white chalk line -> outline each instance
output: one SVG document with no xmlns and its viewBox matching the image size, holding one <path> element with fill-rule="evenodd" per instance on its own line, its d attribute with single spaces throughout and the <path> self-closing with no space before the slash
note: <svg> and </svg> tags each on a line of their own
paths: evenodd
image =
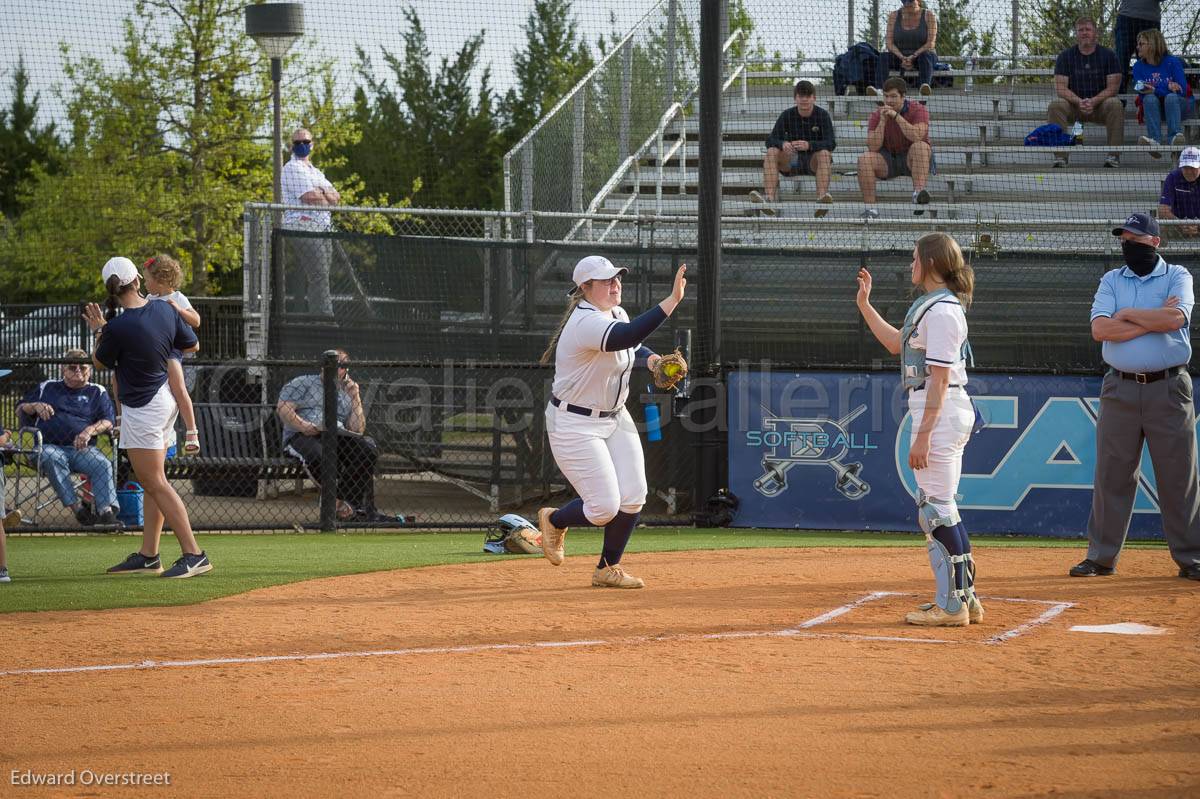
<svg viewBox="0 0 1200 799">
<path fill-rule="evenodd" d="M 1075 606 L 1073 602 L 1060 602 L 1054 603 L 1042 602 L 1042 604 L 1052 604 L 1044 612 L 1037 617 L 1016 627 L 985 640 L 984 644 L 1000 644 L 1013 639 L 1033 629 L 1049 622 L 1068 609 Z"/>
<path fill-rule="evenodd" d="M 877 641 L 917 644 L 939 644 L 962 643 L 946 639 L 918 638 L 902 636 L 807 632 L 811 628 L 826 623 L 870 602 L 886 597 L 906 595 L 899 592 L 874 592 L 787 629 L 764 631 L 731 631 L 716 633 L 626 637 L 618 639 L 588 639 L 569 641 L 540 641 L 528 643 L 506 643 L 352 651 L 175 660 L 145 660 L 140 662 L 1 670 L 0 677 L 130 671 L 158 669 L 245 665 L 284 662 L 297 662 L 449 654 L 470 654 L 499 651 L 526 651 L 544 649 L 579 649 L 613 645 L 633 645 L 677 641 L 718 640 L 762 638 L 796 638 Z M 1052 606 L 1039 617 L 1018 627 L 988 639 L 984 643 L 1002 643 L 1050 621 L 1074 603 L 994 597 L 984 597 L 990 600 L 1048 604 Z"/>
</svg>

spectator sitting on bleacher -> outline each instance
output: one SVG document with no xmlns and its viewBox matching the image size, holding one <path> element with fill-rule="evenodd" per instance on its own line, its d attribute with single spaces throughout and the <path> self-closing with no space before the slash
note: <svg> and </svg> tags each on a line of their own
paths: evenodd
<svg viewBox="0 0 1200 799">
<path fill-rule="evenodd" d="M 911 175 L 913 182 L 912 202 L 921 205 L 929 203 L 931 197 L 925 187 L 932 160 L 932 151 L 929 139 L 929 114 L 925 105 L 905 99 L 907 84 L 902 77 L 891 77 L 884 84 L 884 104 L 871 115 L 868 122 L 867 149 L 858 159 L 858 180 L 867 208 L 863 216 L 876 219 L 879 215 L 876 208 L 876 180 L 886 180 L 902 175 Z"/>
<path fill-rule="evenodd" d="M 365 435 L 366 421 L 358 384 L 349 375 L 350 356 L 339 348 L 337 387 L 337 494 L 337 516 L 343 521 L 397 521 L 397 517 L 380 514 L 375 507 L 373 483 L 379 448 L 373 439 Z M 298 376 L 282 387 L 277 405 L 277 412 L 283 427 L 283 444 L 285 451 L 301 460 L 313 481 L 319 483 L 321 470 L 324 392 L 320 373 Z"/>
<path fill-rule="evenodd" d="M 765 198 L 755 190 L 749 194 L 751 201 L 758 203 L 773 203 L 777 201 L 779 176 L 811 174 L 816 177 L 817 204 L 832 204 L 833 199 L 828 190 L 831 176 L 832 152 L 836 145 L 833 123 L 827 111 L 815 104 L 815 87 L 808 80 L 800 80 L 794 87 L 794 107 L 786 109 L 779 117 L 766 141 L 767 152 L 763 162 L 763 178 Z M 814 214 L 818 217 L 825 216 L 828 209 L 819 208 Z M 765 214 L 774 215 L 774 209 L 764 208 Z"/>
<path fill-rule="evenodd" d="M 1192 99 L 1187 96 L 1188 86 L 1183 63 L 1179 58 L 1168 53 L 1166 43 L 1160 31 L 1155 28 L 1139 33 L 1137 37 L 1138 60 L 1133 67 L 1134 89 L 1140 96 L 1147 133 L 1139 138 L 1139 143 L 1148 145 L 1167 144 L 1168 140 L 1173 147 L 1183 144 L 1182 119 L 1191 111 Z M 1167 139 L 1162 138 L 1162 121 L 1165 114 L 1167 124 Z M 1161 158 L 1161 152 L 1156 150 L 1150 154 L 1155 159 Z"/>
<path fill-rule="evenodd" d="M 880 93 L 875 87 L 883 87 L 891 70 L 905 71 L 915 68 L 918 72 L 919 90 L 921 95 L 929 95 L 931 91 L 931 82 L 937 59 L 934 51 L 938 30 L 937 17 L 933 12 L 924 8 L 921 0 L 903 0 L 901 9 L 891 12 L 888 17 L 884 51 L 880 53 L 877 63 L 875 83 L 867 88 L 868 95 L 876 95 Z"/>
<path fill-rule="evenodd" d="M 1101 124 L 1106 128 L 1108 146 L 1121 146 L 1124 139 L 1124 107 L 1116 97 L 1122 72 L 1113 51 L 1099 45 L 1096 24 L 1092 17 L 1082 16 L 1075 21 L 1076 45 L 1060 53 L 1057 58 L 1055 68 L 1055 87 L 1058 98 L 1050 103 L 1047 112 L 1047 121 L 1067 131 L 1077 122 Z M 1119 153 L 1111 152 L 1104 163 L 1106 168 L 1120 167 Z M 1053 167 L 1060 168 L 1067 166 L 1067 154 L 1060 152 L 1054 155 Z"/>
<path fill-rule="evenodd" d="M 71 510 L 81 525 L 116 525 L 117 499 L 112 461 L 96 447 L 96 435 L 112 430 L 114 423 L 114 406 L 105 388 L 90 381 L 91 366 L 85 362 L 89 356 L 82 349 L 70 349 L 64 356 L 80 362 L 63 364 L 62 379 L 44 381 L 29 391 L 15 408 L 20 425 L 40 430 L 42 445 L 40 455 L 41 467 L 64 508 Z M 72 473 L 83 473 L 90 480 L 95 512 L 83 504 L 70 478 Z"/>
<path fill-rule="evenodd" d="M 1200 148 L 1188 147 L 1181 154 L 1178 168 L 1171 171 L 1163 181 L 1159 204 L 1159 218 L 1164 220 L 1187 219 L 1200 220 Z M 1200 235 L 1200 225 L 1194 224 L 1168 228 L 1172 232 L 1178 231 L 1182 235 L 1190 237 Z"/>
<path fill-rule="evenodd" d="M 1121 0 L 1115 20 L 1114 33 L 1114 49 L 1122 75 L 1118 90 L 1121 95 L 1127 94 L 1130 62 L 1131 56 L 1136 55 L 1134 47 L 1135 38 L 1143 31 L 1151 29 L 1161 29 L 1161 0 Z"/>
</svg>

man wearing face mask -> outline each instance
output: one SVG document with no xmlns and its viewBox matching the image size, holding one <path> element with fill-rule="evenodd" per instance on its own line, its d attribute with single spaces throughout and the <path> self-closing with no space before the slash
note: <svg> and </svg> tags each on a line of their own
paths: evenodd
<svg viewBox="0 0 1200 799">
<path fill-rule="evenodd" d="M 1097 449 L 1093 504 L 1088 524 L 1088 557 L 1070 569 L 1071 576 L 1086 577 L 1112 575 L 1128 530 L 1139 482 L 1137 478 L 1144 442 L 1149 444 L 1164 534 L 1181 577 L 1200 581 L 1200 482 L 1198 478 L 1192 381 L 1186 369 L 1192 355 L 1188 329 L 1194 300 L 1192 275 L 1182 266 L 1167 264 L 1157 252 L 1161 240 L 1158 222 L 1147 214 L 1134 213 L 1112 234 L 1120 237 L 1126 265 L 1103 275 L 1091 312 L 1092 336 L 1103 344 L 1102 356 L 1109 369 L 1103 380 L 1097 424 Z"/>
<path fill-rule="evenodd" d="M 290 210 L 284 213 L 283 224 L 286 229 L 326 235 L 332 228 L 331 214 L 320 207 L 337 205 L 340 201 L 340 195 L 322 173 L 310 160 L 313 144 L 312 133 L 301 127 L 292 134 L 292 157 L 283 167 L 281 177 L 282 201 L 286 204 L 312 206 L 302 210 Z M 294 258 L 304 273 L 307 285 L 307 313 L 333 316 L 329 280 L 333 241 L 324 235 L 289 237 Z"/>
</svg>

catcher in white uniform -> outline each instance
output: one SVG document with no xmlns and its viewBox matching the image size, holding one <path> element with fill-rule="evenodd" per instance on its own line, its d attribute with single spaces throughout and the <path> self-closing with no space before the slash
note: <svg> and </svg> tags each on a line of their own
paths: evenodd
<svg viewBox="0 0 1200 799">
<path fill-rule="evenodd" d="M 935 600 L 906 615 L 907 623 L 925 626 L 964 626 L 982 621 L 985 612 L 974 591 L 975 568 L 969 538 L 960 518 L 956 502 L 963 452 L 975 422 L 975 409 L 965 390 L 967 379 L 966 365 L 971 359 L 964 308 L 971 304 L 975 276 L 954 239 L 944 233 L 930 233 L 917 240 L 913 253 L 911 281 L 926 292 L 911 305 L 900 331 L 886 322 L 869 302 L 873 278 L 865 268 L 858 272 L 857 306 L 874 335 L 890 353 L 902 356 L 902 381 L 907 390 L 912 422 L 909 462 L 918 483 L 918 523 L 926 535 L 927 549 L 937 585 Z"/>
<path fill-rule="evenodd" d="M 655 371 L 663 359 L 641 343 L 669 317 L 684 297 L 686 264 L 678 268 L 670 296 L 632 321 L 620 306 L 624 270 L 601 256 L 587 256 L 575 266 L 568 307 L 541 361 L 556 364 L 551 399 L 545 411 L 549 441 L 556 463 L 580 497 L 559 508 L 542 508 L 537 516 L 544 555 L 555 566 L 564 560 L 564 537 L 569 527 L 584 525 L 604 526 L 603 550 L 592 580 L 593 587 L 643 588 L 644 582 L 621 569 L 620 561 L 648 494 L 640 436 L 625 406 L 633 367 L 642 364 Z"/>
</svg>

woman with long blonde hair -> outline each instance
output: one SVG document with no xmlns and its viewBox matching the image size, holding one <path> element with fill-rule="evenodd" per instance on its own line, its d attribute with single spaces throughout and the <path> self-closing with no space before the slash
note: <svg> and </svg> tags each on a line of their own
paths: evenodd
<svg viewBox="0 0 1200 799">
<path fill-rule="evenodd" d="M 587 256 L 575 266 L 568 308 L 541 361 L 555 364 L 551 398 L 545 410 L 548 439 L 556 464 L 580 497 L 559 508 L 542 508 L 537 516 L 544 555 L 554 565 L 560 565 L 565 557 L 564 538 L 569 527 L 591 525 L 604 527 L 603 549 L 592 579 L 592 586 L 634 589 L 644 587 L 644 581 L 624 571 L 620 561 L 646 499 L 648 491 L 640 436 L 626 407 L 632 369 L 641 364 L 652 370 L 659 357 L 642 343 L 675 311 L 684 296 L 686 264 L 678 268 L 669 297 L 631 321 L 621 305 L 623 269 L 601 256 Z"/>
<path fill-rule="evenodd" d="M 969 538 L 959 515 L 956 500 L 964 451 L 975 421 L 975 409 L 965 390 L 968 364 L 971 358 L 965 312 L 974 297 L 974 274 L 953 237 L 941 232 L 928 234 L 917 240 L 912 256 L 911 282 L 925 291 L 911 306 L 900 330 L 887 323 L 869 301 L 873 278 L 865 267 L 858 272 L 857 306 L 875 337 L 892 355 L 901 355 L 903 384 L 907 391 L 912 423 L 908 463 L 916 475 L 918 522 L 924 534 L 936 584 L 935 600 L 906 615 L 907 623 L 924 626 L 964 626 L 982 621 L 985 612 L 974 591 L 975 568 Z"/>
</svg>

